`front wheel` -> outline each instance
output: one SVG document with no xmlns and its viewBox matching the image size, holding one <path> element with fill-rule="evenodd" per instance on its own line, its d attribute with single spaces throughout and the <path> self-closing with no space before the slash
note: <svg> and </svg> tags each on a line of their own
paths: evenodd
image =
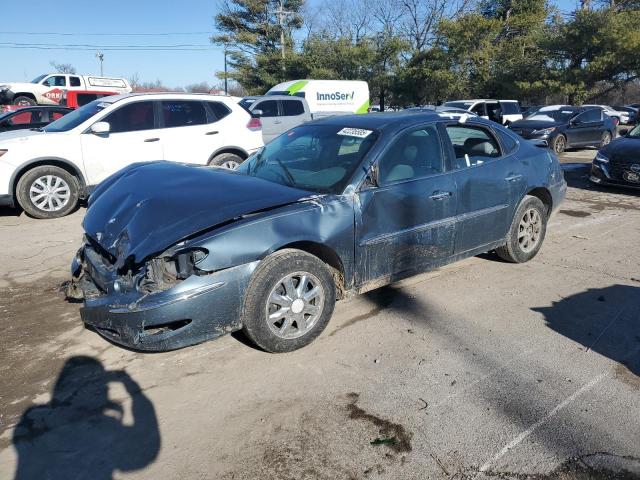
<svg viewBox="0 0 640 480">
<path fill-rule="evenodd" d="M 329 322 L 335 303 L 335 283 L 327 266 L 316 257 L 305 252 L 292 249 L 286 249 L 274 253 L 263 260 L 254 273 L 246 292 L 243 316 L 243 330 L 250 340 L 265 351 L 276 353 L 292 351 L 306 346 L 319 336 Z"/>
<path fill-rule="evenodd" d="M 611 139 L 612 137 L 610 132 L 607 131 L 602 134 L 601 142 L 600 143 L 600 147 L 603 147 L 607 145 L 611 142 Z"/>
<path fill-rule="evenodd" d="M 216 166 L 228 169 L 234 170 L 244 161 L 241 157 L 235 154 L 231 153 L 223 153 L 214 157 L 209 163 L 210 166 Z"/>
<path fill-rule="evenodd" d="M 515 214 L 507 236 L 507 242 L 502 246 L 496 249 L 498 256 L 504 260 L 514 263 L 523 263 L 529 261 L 537 254 L 541 247 L 546 233 L 547 217 L 547 209 L 543 203 L 539 198 L 532 196 L 525 196 L 523 200 L 520 204 Z"/>
<path fill-rule="evenodd" d="M 32 98 L 24 95 L 20 95 L 16 97 L 15 97 L 13 101 L 14 106 L 15 105 L 24 106 L 31 106 L 36 105 L 36 101 Z"/>
<path fill-rule="evenodd" d="M 79 195 L 79 185 L 77 179 L 67 171 L 59 167 L 48 165 L 44 165 L 32 169 L 23 175 L 18 182 L 16 192 L 18 203 L 27 214 L 37 219 L 48 219 L 61 217 L 67 215 L 77 206 Z"/>
<path fill-rule="evenodd" d="M 561 134 L 560 134 L 553 139 L 551 145 L 552 149 L 556 154 L 560 154 L 564 152 L 566 148 L 566 143 L 567 141 L 565 136 Z"/>
</svg>

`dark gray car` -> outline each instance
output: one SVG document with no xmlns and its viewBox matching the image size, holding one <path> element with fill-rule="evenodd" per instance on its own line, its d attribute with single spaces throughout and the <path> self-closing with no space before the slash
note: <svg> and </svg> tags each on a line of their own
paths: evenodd
<svg viewBox="0 0 640 480">
<path fill-rule="evenodd" d="M 74 280 L 68 294 L 85 299 L 81 314 L 84 322 L 112 341 L 140 350 L 168 350 L 201 342 L 241 328 L 257 346 L 272 353 L 299 349 L 319 336 L 330 320 L 336 299 L 370 290 L 400 279 L 491 250 L 510 262 L 525 262 L 534 257 L 542 246 L 549 215 L 560 206 L 567 186 L 555 154 L 519 140 L 515 134 L 488 120 L 428 113 L 405 112 L 332 117 L 296 127 L 269 144 L 234 171 L 163 162 L 132 165 L 109 178 L 93 192 L 84 222 L 85 240 L 72 265 Z"/>
</svg>

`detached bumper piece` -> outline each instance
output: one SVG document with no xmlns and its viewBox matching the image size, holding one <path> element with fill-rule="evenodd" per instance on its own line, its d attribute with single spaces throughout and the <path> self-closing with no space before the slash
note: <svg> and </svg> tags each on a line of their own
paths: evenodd
<svg viewBox="0 0 640 480">
<path fill-rule="evenodd" d="M 83 322 L 103 336 L 115 343 L 137 350 L 146 351 L 166 351 L 184 347 L 212 339 L 240 328 L 242 301 L 249 279 L 258 262 L 251 263 L 204 275 L 192 275 L 169 289 L 157 292 L 145 293 L 138 290 L 131 278 L 124 278 L 116 274 L 115 269 L 90 246 L 86 246 L 77 254 L 73 268 L 75 290 L 80 289 L 84 298 L 84 306 L 80 311 Z"/>
</svg>

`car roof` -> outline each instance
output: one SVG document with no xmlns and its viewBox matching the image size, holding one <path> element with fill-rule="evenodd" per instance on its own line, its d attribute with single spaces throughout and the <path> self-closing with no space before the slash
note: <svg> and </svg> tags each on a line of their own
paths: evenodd
<svg viewBox="0 0 640 480">
<path fill-rule="evenodd" d="M 132 98 L 141 98 L 148 97 L 158 99 L 194 100 L 204 100 L 221 101 L 228 104 L 235 104 L 234 100 L 230 97 L 225 95 L 217 95 L 206 93 L 192 93 L 170 92 L 141 92 L 137 93 L 128 93 L 109 96 L 97 99 L 105 103 L 113 103 Z"/>
<path fill-rule="evenodd" d="M 390 127 L 407 126 L 431 121 L 446 120 L 450 119 L 444 114 L 440 114 L 436 112 L 426 110 L 424 111 L 412 111 L 384 112 L 368 114 L 361 114 L 339 115 L 323 118 L 312 122 L 317 125 L 331 125 L 376 130 Z M 477 121 L 479 117 L 470 116 L 468 117 Z"/>
<path fill-rule="evenodd" d="M 287 100 L 294 99 L 303 100 L 303 98 L 301 97 L 290 95 L 259 95 L 255 96 L 246 96 L 242 98 L 243 100 L 248 99 L 259 100 L 259 99 L 282 100 Z"/>
<path fill-rule="evenodd" d="M 518 102 L 517 100 L 503 99 L 485 99 L 479 98 L 481 99 L 466 99 L 454 100 L 450 100 L 444 103 L 461 102 L 486 102 L 491 101 L 491 102 L 495 101 L 508 102 Z"/>
</svg>

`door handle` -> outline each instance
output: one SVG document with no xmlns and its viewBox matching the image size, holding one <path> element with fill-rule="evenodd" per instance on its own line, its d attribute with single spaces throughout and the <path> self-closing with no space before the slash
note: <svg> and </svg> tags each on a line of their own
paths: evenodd
<svg viewBox="0 0 640 480">
<path fill-rule="evenodd" d="M 505 177 L 505 180 L 509 182 L 515 182 L 523 178 L 523 175 L 519 174 L 515 174 Z"/>
<path fill-rule="evenodd" d="M 210 132 L 206 132 L 205 135 L 214 135 L 219 133 L 219 131 L 208 131 Z"/>
<path fill-rule="evenodd" d="M 443 200 L 451 196 L 453 194 L 450 192 L 438 192 L 440 193 L 435 193 L 429 196 L 430 199 L 437 201 Z"/>
<path fill-rule="evenodd" d="M 144 142 L 154 142 L 159 141 L 159 138 L 147 138 L 149 139 L 145 139 Z"/>
</svg>

